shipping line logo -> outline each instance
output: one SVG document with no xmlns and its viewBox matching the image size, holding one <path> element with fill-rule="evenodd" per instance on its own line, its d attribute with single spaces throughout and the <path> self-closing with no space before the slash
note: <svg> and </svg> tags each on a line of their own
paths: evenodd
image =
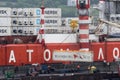
<svg viewBox="0 0 120 80">
<path fill-rule="evenodd" d="M 40 10 L 36 10 L 36 14 L 39 15 L 41 14 L 41 11 Z"/>
<path fill-rule="evenodd" d="M 0 10 L 0 14 L 7 14 L 7 10 Z"/>
</svg>

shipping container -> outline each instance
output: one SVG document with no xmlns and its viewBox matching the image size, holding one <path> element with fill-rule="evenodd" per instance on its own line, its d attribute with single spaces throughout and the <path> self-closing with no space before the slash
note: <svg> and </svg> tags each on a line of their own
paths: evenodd
<svg viewBox="0 0 120 80">
<path fill-rule="evenodd" d="M 24 27 L 23 30 L 23 35 L 30 35 L 29 32 L 29 27 Z"/>
<path fill-rule="evenodd" d="M 16 26 L 12 27 L 11 28 L 11 35 L 17 35 L 18 33 L 18 27 Z"/>
<path fill-rule="evenodd" d="M 25 17 L 29 17 L 29 8 L 23 8 L 23 16 Z"/>
<path fill-rule="evenodd" d="M 114 34 L 118 34 L 119 33 L 120 35 L 120 29 L 116 27 L 110 26 L 109 30 L 109 34 L 112 34 L 110 35 Z"/>
<path fill-rule="evenodd" d="M 33 12 L 32 12 L 34 17 L 40 17 L 41 15 L 41 9 L 39 8 L 33 8 Z M 31 10 L 30 9 L 30 11 L 31 11 Z"/>
<path fill-rule="evenodd" d="M 28 35 L 34 35 L 34 31 L 35 33 L 34 28 L 36 27 L 29 27 L 28 33 L 30 34 Z"/>
<path fill-rule="evenodd" d="M 0 10 L 0 17 L 10 17 L 11 15 L 11 8 L 3 7 L 1 7 Z"/>
<path fill-rule="evenodd" d="M 12 18 L 12 22 L 11 20 L 12 26 L 40 26 L 40 22 L 42 20 L 39 18 L 29 18 L 25 17 L 27 18 L 21 18 L 23 17 L 19 18 L 21 17 L 17 18 Z"/>
<path fill-rule="evenodd" d="M 66 18 L 61 19 L 65 21 L 65 22 L 62 23 L 66 23 L 66 26 L 70 26 L 71 19 L 72 20 L 76 20 L 76 21 L 80 20 L 76 17 L 70 17 Z"/>
<path fill-rule="evenodd" d="M 24 26 L 24 18 L 19 18 L 17 19 L 18 21 L 18 26 Z"/>
<path fill-rule="evenodd" d="M 34 26 L 40 26 L 41 24 L 40 25 L 41 19 L 42 18 L 29 18 L 29 25 Z"/>
<path fill-rule="evenodd" d="M 12 8 L 11 11 L 11 16 L 13 17 L 17 17 L 18 15 L 18 9 L 16 8 Z"/>
<path fill-rule="evenodd" d="M 0 26 L 0 36 L 6 36 L 11 35 L 11 27 L 10 26 L 4 27 L 5 26 Z"/>
<path fill-rule="evenodd" d="M 15 26 L 17 27 L 12 27 L 11 31 L 12 33 L 12 35 L 31 35 L 29 32 L 29 28 L 31 27 L 27 27 Z"/>
<path fill-rule="evenodd" d="M 21 18 L 22 21 L 23 19 L 23 25 L 25 26 L 29 26 L 29 18 Z"/>
<path fill-rule="evenodd" d="M 17 29 L 18 35 L 23 35 L 23 27 L 18 27 L 18 31 Z"/>
<path fill-rule="evenodd" d="M 17 8 L 18 17 L 22 17 L 23 15 L 23 8 Z"/>
<path fill-rule="evenodd" d="M 11 18 L 9 17 L 0 17 L 0 26 L 11 26 Z"/>
<path fill-rule="evenodd" d="M 19 23 L 18 18 L 11 18 L 11 25 L 13 26 L 17 26 Z"/>
</svg>

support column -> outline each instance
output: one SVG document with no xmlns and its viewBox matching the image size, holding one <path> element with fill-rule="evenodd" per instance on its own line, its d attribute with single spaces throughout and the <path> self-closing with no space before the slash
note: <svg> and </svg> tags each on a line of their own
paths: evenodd
<svg viewBox="0 0 120 80">
<path fill-rule="evenodd" d="M 79 36 L 78 34 L 79 41 L 81 48 L 89 48 L 89 25 L 91 22 L 89 18 L 89 12 L 90 4 L 90 0 L 76 0 L 77 4 L 76 5 L 78 6 L 76 6 L 78 10 L 79 18 Z"/>
<path fill-rule="evenodd" d="M 41 26 L 40 25 L 39 34 L 38 32 L 36 43 L 39 43 L 44 44 L 45 43 L 44 36 L 45 35 L 44 32 L 44 23 L 45 25 L 44 16 L 44 11 L 45 7 L 42 5 L 40 9 L 41 13 L 41 18 L 40 22 Z"/>
</svg>

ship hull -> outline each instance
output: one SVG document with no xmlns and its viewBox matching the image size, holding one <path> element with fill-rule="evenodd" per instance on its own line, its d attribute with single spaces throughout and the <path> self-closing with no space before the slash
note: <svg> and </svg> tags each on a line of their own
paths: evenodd
<svg viewBox="0 0 120 80">
<path fill-rule="evenodd" d="M 46 44 L 12 44 L 0 45 L 0 65 L 22 65 L 26 64 L 41 63 L 39 64 L 44 63 L 69 63 L 72 61 L 63 61 L 61 60 L 57 61 L 53 60 L 53 51 L 58 50 L 63 51 L 61 50 L 69 51 L 69 50 L 73 51 L 77 51 L 81 49 L 81 48 L 80 44 L 76 43 L 63 43 L 59 44 L 55 43 L 51 44 L 53 43 L 50 43 Z M 101 61 L 112 62 L 119 58 L 120 58 L 120 42 L 106 42 L 98 43 L 94 42 L 96 43 L 90 43 L 89 50 L 93 52 L 93 62 L 96 61 Z"/>
</svg>

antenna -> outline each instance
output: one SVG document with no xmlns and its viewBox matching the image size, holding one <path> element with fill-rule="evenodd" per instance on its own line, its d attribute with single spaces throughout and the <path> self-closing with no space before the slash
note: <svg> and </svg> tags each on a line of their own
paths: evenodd
<svg viewBox="0 0 120 80">
<path fill-rule="evenodd" d="M 44 0 L 42 0 L 41 8 L 44 8 Z"/>
</svg>

